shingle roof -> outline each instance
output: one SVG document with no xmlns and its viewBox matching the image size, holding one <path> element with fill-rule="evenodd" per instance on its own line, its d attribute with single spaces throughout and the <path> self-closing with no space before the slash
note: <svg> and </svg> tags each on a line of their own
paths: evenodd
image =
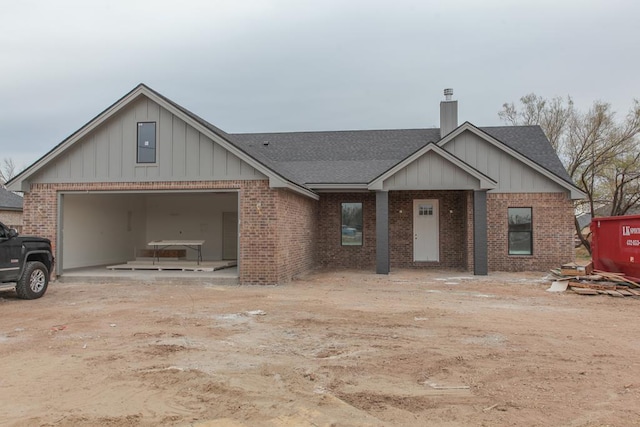
<svg viewBox="0 0 640 427">
<path fill-rule="evenodd" d="M 440 141 L 440 130 L 436 128 L 426 129 L 347 131 L 307 132 L 246 134 L 228 134 L 231 141 L 243 147 L 248 153 L 293 181 L 302 184 L 363 184 L 369 182 L 428 143 Z M 571 180 L 544 134 L 539 126 L 511 126 L 478 128 L 567 182 L 573 184 Z"/>
<path fill-rule="evenodd" d="M 20 196 L 3 188 L 0 188 L 0 210 L 10 210 L 23 211 L 23 197 Z"/>
<path fill-rule="evenodd" d="M 333 131 L 256 134 L 230 134 L 231 140 L 244 147 L 248 153 L 269 165 L 289 179 L 302 184 L 315 183 L 337 183 L 344 184 L 367 183 L 377 176 L 439 136 L 439 129 L 418 129 L 412 130 Z"/>
<path fill-rule="evenodd" d="M 226 132 L 210 123 L 204 119 L 187 109 L 168 98 L 144 84 L 140 83 L 132 92 L 141 87 L 143 87 L 168 103 L 193 119 L 213 132 L 223 137 L 228 139 L 228 135 Z"/>
<path fill-rule="evenodd" d="M 439 128 L 421 129 L 338 131 L 275 133 L 229 134 L 145 85 L 140 84 L 82 128 L 67 138 L 8 183 L 12 185 L 37 170 L 38 165 L 46 163 L 46 158 L 73 139 L 84 129 L 137 91 L 149 91 L 232 145 L 272 172 L 300 187 L 310 184 L 367 184 L 430 142 L 437 142 L 441 139 Z M 569 184 L 575 187 L 552 147 L 539 126 L 511 126 L 478 128 Z"/>
<path fill-rule="evenodd" d="M 514 126 L 492 127 L 485 127 L 479 128 L 499 140 L 526 157 L 554 174 L 564 180 L 573 185 L 573 182 L 567 172 L 540 126 L 537 125 L 533 126 Z"/>
</svg>

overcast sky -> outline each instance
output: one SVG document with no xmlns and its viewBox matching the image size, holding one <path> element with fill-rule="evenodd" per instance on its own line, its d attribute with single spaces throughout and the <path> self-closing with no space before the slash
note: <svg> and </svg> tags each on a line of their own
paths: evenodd
<svg viewBox="0 0 640 427">
<path fill-rule="evenodd" d="M 141 82 L 228 132 L 252 132 L 439 127 L 439 105 L 444 87 L 454 88 L 454 99 L 459 100 L 459 122 L 467 120 L 479 126 L 502 125 L 497 115 L 503 103 L 514 101 L 531 92 L 547 97 L 571 95 L 579 108 L 587 110 L 594 100 L 609 101 L 620 116 L 625 116 L 634 98 L 640 98 L 640 1 L 575 1 L 559 0 L 511 1 L 313 0 L 124 0 L 0 0 L 0 158 L 12 158 L 20 169 L 28 166 Z"/>
</svg>

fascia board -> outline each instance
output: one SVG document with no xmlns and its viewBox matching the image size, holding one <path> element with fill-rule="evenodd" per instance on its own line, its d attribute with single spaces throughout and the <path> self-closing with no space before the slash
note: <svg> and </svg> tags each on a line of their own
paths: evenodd
<svg viewBox="0 0 640 427">
<path fill-rule="evenodd" d="M 25 180 L 15 178 L 6 184 L 6 189 L 12 191 L 20 192 L 24 192 L 29 191 L 24 189 L 25 185 L 24 184 L 26 181 Z"/>
<path fill-rule="evenodd" d="M 346 184 L 324 183 L 311 183 L 305 185 L 312 190 L 330 190 L 343 191 L 356 190 L 360 191 L 369 189 L 367 184 Z"/>
<path fill-rule="evenodd" d="M 319 200 L 319 196 L 314 192 L 308 189 L 301 187 L 286 180 L 278 176 L 269 177 L 269 186 L 272 188 L 284 188 L 300 194 L 311 198 L 315 200 Z"/>
<path fill-rule="evenodd" d="M 587 194 L 578 188 L 577 187 L 573 189 L 571 189 L 571 200 L 578 200 L 585 199 L 588 197 Z"/>
<path fill-rule="evenodd" d="M 383 190 L 383 185 L 384 181 L 396 173 L 421 157 L 428 152 L 431 151 L 444 158 L 470 175 L 479 180 L 481 189 L 492 189 L 497 186 L 497 182 L 490 178 L 452 154 L 443 149 L 436 144 L 433 141 L 403 160 L 375 179 L 368 185 L 368 189 L 373 190 Z"/>
<path fill-rule="evenodd" d="M 469 131 L 473 133 L 477 136 L 485 140 L 494 146 L 522 162 L 571 192 L 571 200 L 587 198 L 586 193 L 582 192 L 578 187 L 569 183 L 526 157 L 475 126 L 469 122 L 465 122 L 438 142 L 437 145 L 441 148 L 465 131 Z"/>
</svg>

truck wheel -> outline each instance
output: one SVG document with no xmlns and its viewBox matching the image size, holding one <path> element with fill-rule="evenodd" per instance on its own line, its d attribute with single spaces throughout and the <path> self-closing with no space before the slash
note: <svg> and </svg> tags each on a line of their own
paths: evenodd
<svg viewBox="0 0 640 427">
<path fill-rule="evenodd" d="M 45 265 L 40 262 L 34 261 L 26 263 L 22 276 L 16 284 L 16 292 L 19 298 L 24 299 L 36 299 L 41 297 L 45 294 L 49 280 L 49 273 Z"/>
</svg>

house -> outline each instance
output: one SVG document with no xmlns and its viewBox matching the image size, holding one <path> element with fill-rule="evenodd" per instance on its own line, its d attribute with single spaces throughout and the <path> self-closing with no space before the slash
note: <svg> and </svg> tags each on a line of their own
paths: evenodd
<svg viewBox="0 0 640 427">
<path fill-rule="evenodd" d="M 20 233 L 22 229 L 23 198 L 20 196 L 12 192 L 0 187 L 0 222 L 4 223 L 8 227 L 17 229 Z"/>
<path fill-rule="evenodd" d="M 230 135 L 141 83 L 9 182 L 9 189 L 25 192 L 25 231 L 47 236 L 55 243 L 58 274 L 77 267 L 96 266 L 127 261 L 155 239 L 203 239 L 202 258 L 211 260 L 238 259 L 239 282 L 269 284 L 285 282 L 315 267 L 365 269 L 385 274 L 396 268 L 446 268 L 466 270 L 482 276 L 490 271 L 545 270 L 573 259 L 573 201 L 585 195 L 574 185 L 539 126 L 480 128 L 468 122 L 458 124 L 457 103 L 446 90 L 447 99 L 441 102 L 440 128 L 424 129 L 235 134 Z"/>
<path fill-rule="evenodd" d="M 579 229 L 583 237 L 589 241 L 591 241 L 591 232 L 590 228 L 592 217 L 591 213 L 583 213 L 576 216 L 575 220 L 577 223 L 577 229 Z M 582 241 L 579 236 L 577 232 L 575 232 L 574 237 L 574 246 L 577 248 L 582 245 Z"/>
</svg>

